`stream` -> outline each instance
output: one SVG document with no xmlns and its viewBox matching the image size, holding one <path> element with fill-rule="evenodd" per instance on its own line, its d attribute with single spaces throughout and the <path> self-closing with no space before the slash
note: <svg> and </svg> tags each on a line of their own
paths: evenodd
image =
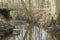
<svg viewBox="0 0 60 40">
<path fill-rule="evenodd" d="M 31 40 L 57 40 L 56 37 L 53 37 L 53 34 L 48 33 L 45 29 L 41 28 L 40 29 L 36 27 L 34 27 L 32 31 L 32 35 Z M 20 30 L 20 34 L 18 35 L 14 35 L 10 37 L 7 37 L 6 40 L 22 40 L 24 35 L 25 35 L 26 30 L 25 25 L 22 25 L 20 28 L 19 26 L 16 28 Z M 29 34 L 27 34 L 27 36 L 26 40 L 29 40 Z M 5 39 L 4 38 L 4 40 L 5 40 Z"/>
</svg>

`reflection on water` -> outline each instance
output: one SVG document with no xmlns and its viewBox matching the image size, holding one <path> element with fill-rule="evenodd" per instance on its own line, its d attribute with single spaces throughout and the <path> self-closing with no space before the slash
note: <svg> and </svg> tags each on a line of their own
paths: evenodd
<svg viewBox="0 0 60 40">
<path fill-rule="evenodd" d="M 57 40 L 55 36 L 53 36 L 57 34 L 49 33 L 43 29 L 42 28 L 34 27 L 32 33 L 32 35 L 31 40 Z M 7 39 L 10 40 L 22 40 L 24 35 L 25 35 L 26 29 L 24 25 L 20 27 L 18 27 L 20 30 L 20 35 L 16 36 L 13 37 L 13 36 Z M 28 33 L 26 40 L 29 40 L 29 35 Z M 14 39 L 14 37 L 15 37 L 15 38 Z"/>
<path fill-rule="evenodd" d="M 42 33 L 42 40 L 46 40 L 47 32 L 43 29 L 41 29 Z"/>
</svg>

